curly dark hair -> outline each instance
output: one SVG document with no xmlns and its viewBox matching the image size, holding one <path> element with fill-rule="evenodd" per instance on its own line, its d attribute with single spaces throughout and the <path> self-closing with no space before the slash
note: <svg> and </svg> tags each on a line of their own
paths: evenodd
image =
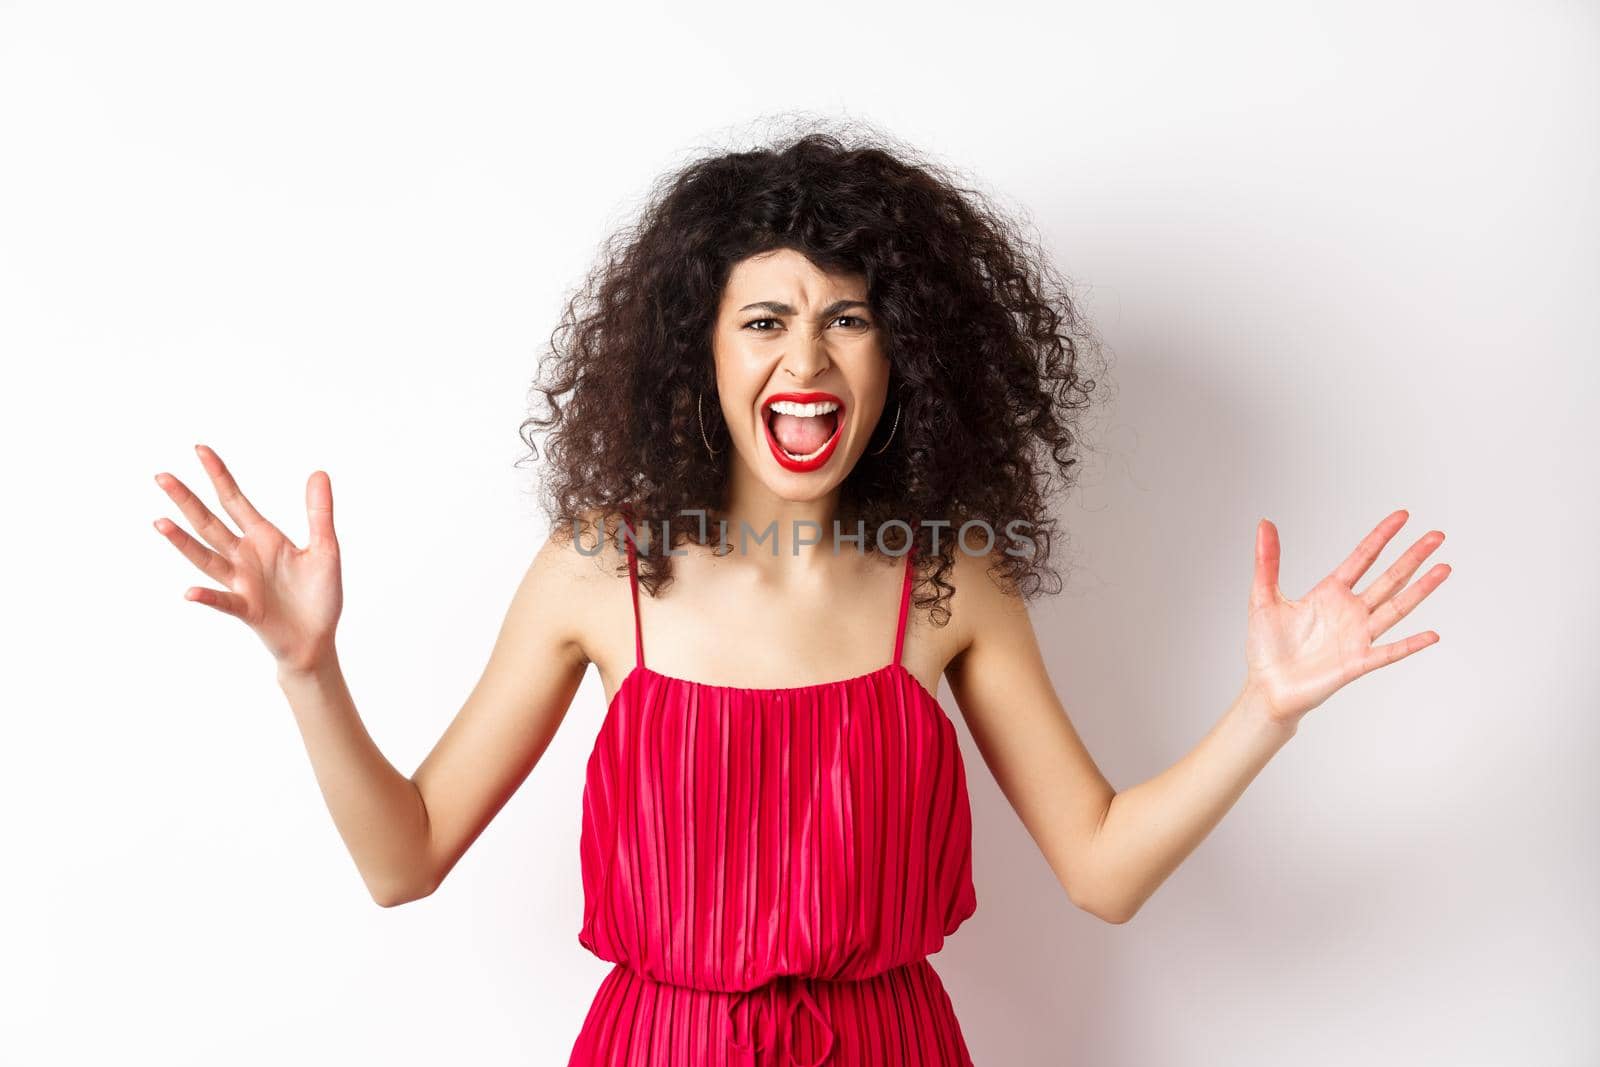
<svg viewBox="0 0 1600 1067">
<path fill-rule="evenodd" d="M 629 513 L 650 523 L 653 533 L 639 553 L 640 582 L 653 596 L 671 577 L 671 556 L 660 550 L 715 537 L 732 455 L 721 420 L 706 427 L 720 453 L 708 456 L 697 419 L 697 397 L 716 393 L 710 334 L 729 271 L 745 257 L 781 248 L 797 250 L 823 270 L 865 275 L 870 308 L 884 328 L 891 397 L 901 404 L 898 446 L 876 456 L 870 446 L 841 485 L 837 518 L 847 532 L 864 522 L 863 551 L 876 551 L 873 533 L 895 518 L 914 523 L 919 575 L 935 592 L 917 597 L 940 626 L 947 620 L 955 530 L 968 521 L 986 521 L 999 542 L 1008 523 L 1021 519 L 1034 548 L 1026 555 L 991 552 L 989 572 L 1008 589 L 1030 598 L 1058 574 L 1048 564 L 1057 521 L 1050 514 L 1051 497 L 1075 483 L 1080 420 L 1096 384 L 1079 363 L 1099 346 L 1037 241 L 956 174 L 876 131 L 862 137 L 810 127 L 751 150 L 709 152 L 658 180 L 636 222 L 612 234 L 582 287 L 570 298 L 533 387 L 546 408 L 523 421 L 520 434 L 536 459 L 535 432 L 548 430 L 544 507 L 554 527 L 612 535 L 607 519 Z M 936 552 L 920 516 L 947 520 Z"/>
</svg>

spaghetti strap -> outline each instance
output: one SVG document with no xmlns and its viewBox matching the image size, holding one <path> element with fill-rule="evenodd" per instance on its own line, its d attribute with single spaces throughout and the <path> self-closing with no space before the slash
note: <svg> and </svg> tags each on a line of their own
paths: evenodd
<svg viewBox="0 0 1600 1067">
<path fill-rule="evenodd" d="M 898 666 L 901 660 L 914 568 L 915 544 L 911 543 L 906 554 L 906 563 L 895 640 L 892 665 Z"/>
<path fill-rule="evenodd" d="M 644 665 L 644 653 L 642 639 L 642 627 L 639 609 L 636 547 L 631 525 L 626 519 L 622 519 L 626 532 L 623 537 L 628 557 L 630 582 L 636 638 L 636 667 L 642 669 Z"/>
</svg>

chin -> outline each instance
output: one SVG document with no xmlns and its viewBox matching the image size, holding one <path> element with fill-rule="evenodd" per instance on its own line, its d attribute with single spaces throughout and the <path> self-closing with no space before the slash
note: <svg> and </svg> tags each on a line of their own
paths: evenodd
<svg viewBox="0 0 1600 1067">
<path fill-rule="evenodd" d="M 772 458 L 765 442 L 757 442 L 753 453 L 757 459 L 751 472 L 774 498 L 790 503 L 809 503 L 826 497 L 841 485 L 855 465 L 855 459 L 842 443 L 825 464 L 815 470 L 800 473 L 787 470 Z"/>
</svg>

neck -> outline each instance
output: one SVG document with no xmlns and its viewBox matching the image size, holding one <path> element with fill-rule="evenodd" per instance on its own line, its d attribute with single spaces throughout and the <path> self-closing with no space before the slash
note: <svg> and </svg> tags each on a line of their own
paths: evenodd
<svg viewBox="0 0 1600 1067">
<path fill-rule="evenodd" d="M 725 535 L 735 550 L 772 556 L 775 541 L 777 558 L 809 560 L 832 555 L 834 521 L 840 492 L 837 487 L 822 496 L 807 500 L 790 500 L 776 495 L 744 464 L 736 462 L 725 497 L 723 515 L 727 523 Z M 846 535 L 855 531 L 843 530 Z"/>
</svg>

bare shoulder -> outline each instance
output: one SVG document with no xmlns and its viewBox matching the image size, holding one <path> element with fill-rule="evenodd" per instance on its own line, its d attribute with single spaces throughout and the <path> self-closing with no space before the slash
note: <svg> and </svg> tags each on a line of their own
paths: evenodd
<svg viewBox="0 0 1600 1067">
<path fill-rule="evenodd" d="M 1004 572 L 1006 543 L 997 539 L 987 552 L 969 551 L 958 544 L 953 557 L 953 565 L 947 580 L 955 589 L 949 604 L 951 615 L 949 629 L 951 633 L 950 666 L 954 667 L 980 636 L 1016 626 L 1019 617 L 1025 622 L 1027 618 L 1025 603 L 1012 587 Z"/>
<path fill-rule="evenodd" d="M 618 585 L 618 570 L 625 560 L 625 551 L 618 546 L 614 533 L 618 517 L 601 509 L 592 509 L 581 514 L 578 522 L 554 525 L 535 557 L 529 572 L 541 572 L 563 619 L 563 635 L 588 663 L 597 661 L 593 635 L 605 633 L 613 628 L 607 615 L 612 606 L 610 602 Z"/>
</svg>

